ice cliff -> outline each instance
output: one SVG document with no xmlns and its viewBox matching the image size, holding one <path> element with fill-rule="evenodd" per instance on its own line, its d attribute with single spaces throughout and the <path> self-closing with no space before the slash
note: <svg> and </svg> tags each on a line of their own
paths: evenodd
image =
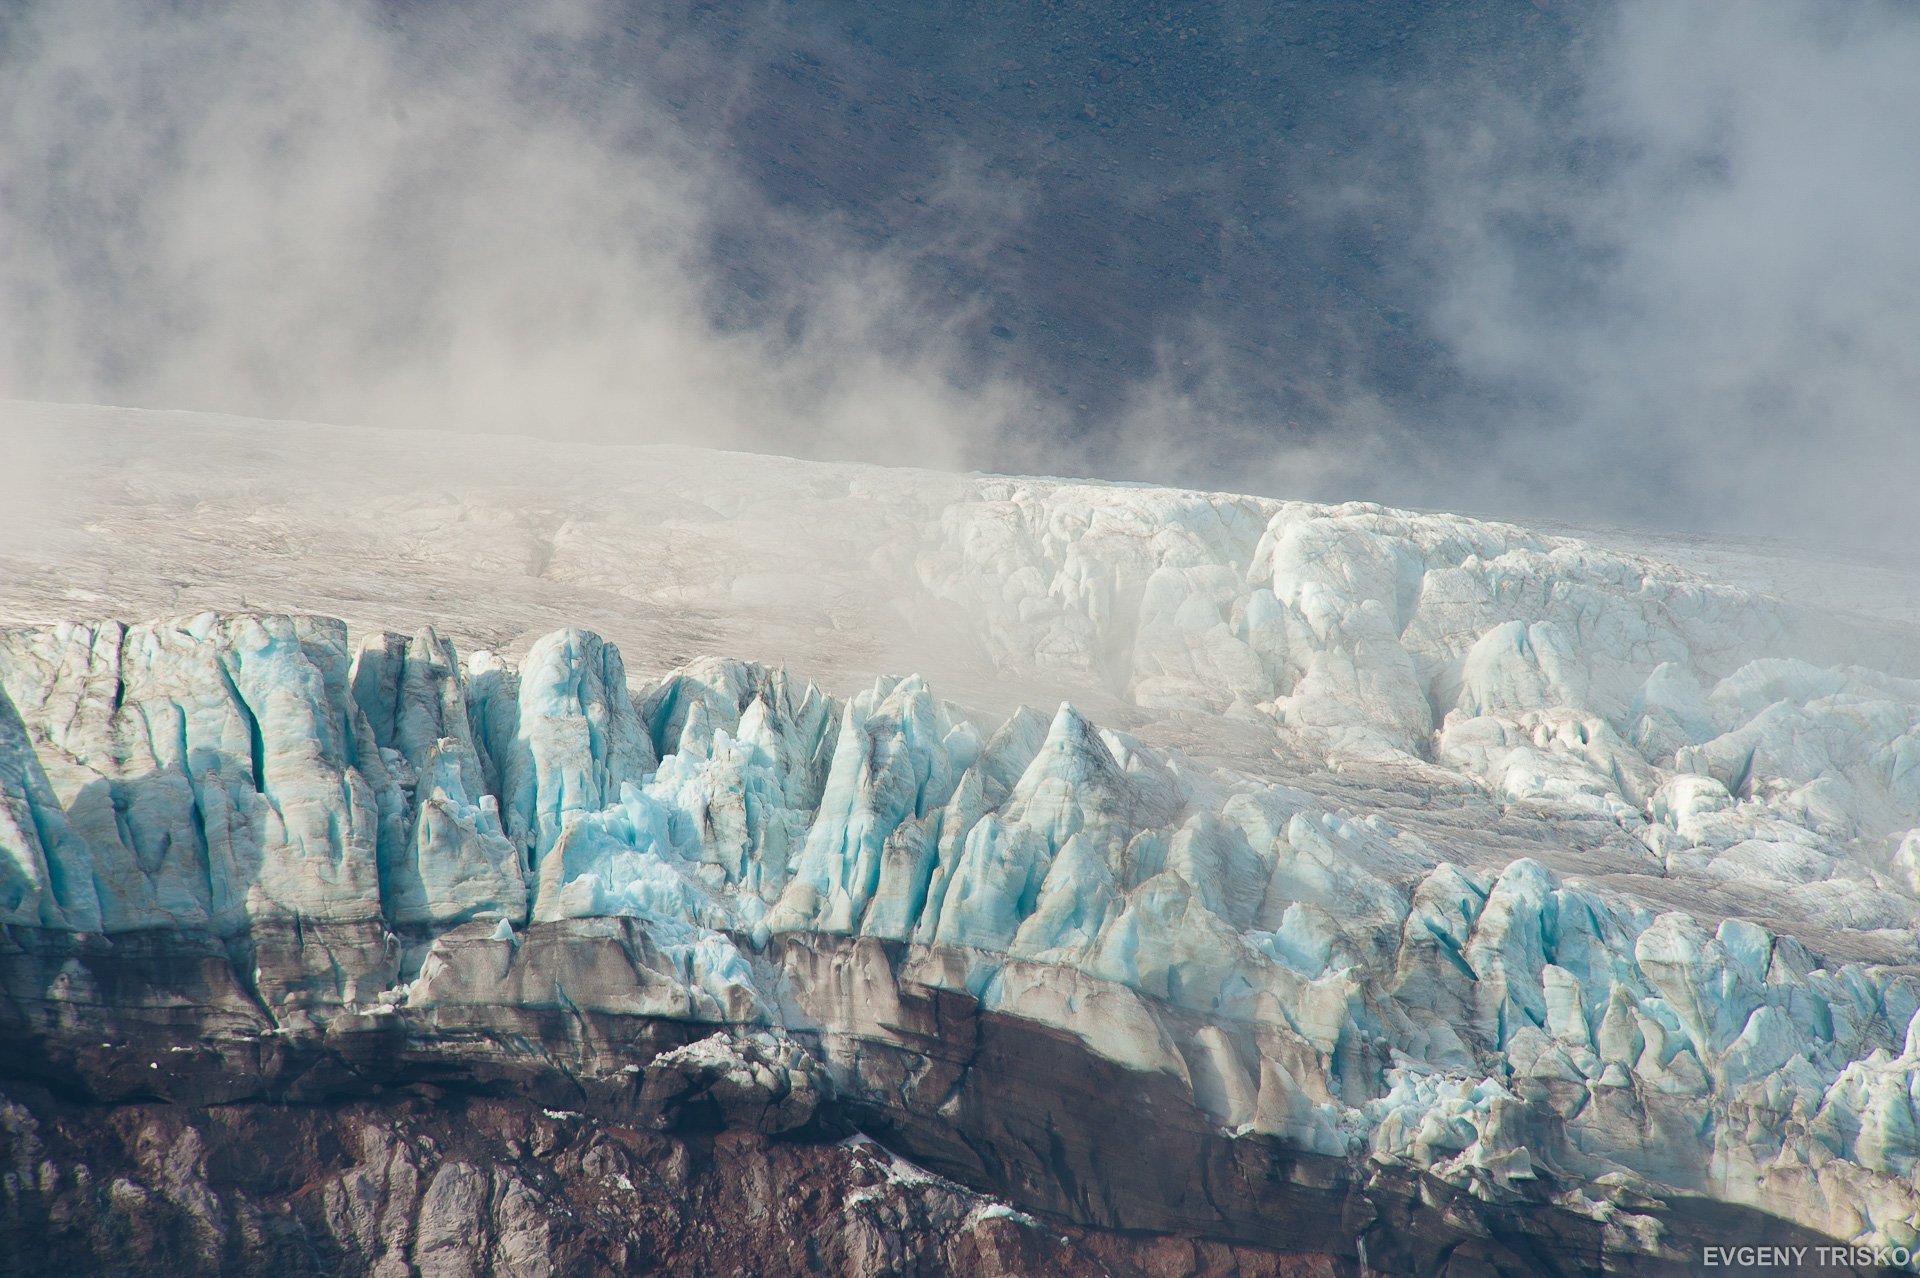
<svg viewBox="0 0 1920 1278">
<path fill-rule="evenodd" d="M 230 938 L 306 922 L 364 926 L 374 952 L 336 955 L 312 982 L 260 995 L 277 1016 L 456 1015 L 486 1000 L 618 1006 L 661 1018 L 887 1035 L 891 987 L 867 963 L 1070 1035 L 1116 1066 L 1169 1079 L 1220 1129 L 1355 1163 L 1420 1168 L 1489 1202 L 1548 1177 L 1562 1206 L 1631 1235 L 1640 1205 L 1686 1195 L 1750 1205 L 1840 1239 L 1915 1246 L 1920 1152 L 1920 682 L 1779 602 L 1646 560 L 1465 518 L 1136 490 L 989 481 L 944 509 L 911 563 L 924 591 L 961 609 L 989 655 L 1086 675 L 1144 713 L 1185 716 L 1195 748 L 1152 744 L 1061 704 L 999 718 L 966 712 L 911 675 L 838 697 L 786 670 L 711 658 L 636 684 L 616 647 L 584 629 L 547 634 L 518 658 L 455 650 L 434 631 L 351 640 L 339 621 L 271 615 L 19 627 L 0 635 L 0 922 L 109 936 L 179 928 Z M 636 958 L 618 979 L 543 971 L 533 937 L 566 920 L 592 920 Z M 834 981 L 803 983 L 768 947 L 789 936 L 864 938 Z M 1208 733 L 1265 743 L 1220 767 Z M 856 1059 L 832 1059 L 837 1086 L 870 1087 Z"/>
</svg>

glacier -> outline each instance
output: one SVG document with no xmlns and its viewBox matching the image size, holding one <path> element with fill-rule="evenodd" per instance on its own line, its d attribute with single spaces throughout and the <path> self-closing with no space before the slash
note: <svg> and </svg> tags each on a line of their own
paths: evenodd
<svg viewBox="0 0 1920 1278">
<path fill-rule="evenodd" d="M 986 711 L 943 699 L 922 675 L 887 675 L 838 692 L 780 666 L 706 656 L 636 676 L 619 644 L 580 628 L 463 655 L 432 625 L 404 635 L 293 613 L 208 613 L 150 622 L 13 623 L 0 636 L 0 922 L 111 937 L 178 928 L 230 938 L 322 923 L 366 929 L 372 953 L 336 953 L 313 982 L 260 992 L 273 1014 L 302 1024 L 403 1014 L 451 1024 L 484 1000 L 575 1006 L 822 1037 L 806 1067 L 846 1089 L 867 1086 L 846 1037 L 895 1035 L 897 982 L 964 992 L 985 1008 L 1065 1033 L 1120 1067 L 1168 1079 L 1222 1131 L 1352 1163 L 1415 1167 L 1491 1202 L 1545 1177 L 1565 1207 L 1631 1237 L 1648 1202 L 1694 1197 L 1752 1206 L 1849 1243 L 1920 1246 L 1920 690 L 1911 645 L 1652 558 L 1466 517 L 1051 481 L 949 480 L 881 551 L 980 657 L 1023 691 L 1055 674 L 1069 699 Z M 543 930 L 565 924 L 607 941 L 619 972 L 548 966 Z M 832 979 L 801 974 L 791 937 L 847 938 Z"/>
</svg>

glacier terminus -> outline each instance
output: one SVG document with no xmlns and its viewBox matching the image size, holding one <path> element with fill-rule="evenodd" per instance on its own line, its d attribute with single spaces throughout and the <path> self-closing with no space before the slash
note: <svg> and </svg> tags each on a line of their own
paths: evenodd
<svg viewBox="0 0 1920 1278">
<path fill-rule="evenodd" d="M 13 1074 L 117 1099 L 359 1096 L 380 1079 L 541 1080 L 555 1112 L 628 1113 L 693 1088 L 715 1112 L 794 1132 L 825 1111 L 913 1164 L 1044 1220 L 1280 1246 L 1275 1204 L 1344 1203 L 1302 1248 L 1391 1272 L 1557 1272 L 1683 1272 L 1720 1244 L 1920 1247 L 1920 621 L 1823 599 L 1788 555 L 1551 533 L 1461 516 L 1057 480 L 942 476 L 671 449 L 604 449 L 605 457 L 449 457 L 441 440 L 363 437 L 372 457 L 288 427 L 287 468 L 383 470 L 345 511 L 219 470 L 219 446 L 245 423 L 114 410 L 22 409 L 33 428 L 112 439 L 122 467 L 72 478 L 70 519 L 21 534 L 0 573 L 0 1018 Z M 232 536 L 164 573 L 170 508 Z M 156 539 L 91 576 L 58 568 L 132 527 Z M 1167 1168 L 1117 1170 L 1116 1140 L 1151 1152 L 1165 1132 Z"/>
</svg>

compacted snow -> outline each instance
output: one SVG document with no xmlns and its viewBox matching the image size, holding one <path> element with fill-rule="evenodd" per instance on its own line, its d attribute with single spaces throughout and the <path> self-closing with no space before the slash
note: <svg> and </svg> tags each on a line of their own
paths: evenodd
<svg viewBox="0 0 1920 1278">
<path fill-rule="evenodd" d="M 96 932 L 180 925 L 231 934 L 264 917 L 362 921 L 512 944 L 529 923 L 631 915 L 680 975 L 673 1015 L 779 1023 L 797 1015 L 754 958 L 775 932 L 853 934 L 906 943 L 924 981 L 966 988 L 992 1008 L 1066 1029 L 1115 1061 L 1176 1076 L 1226 1130 L 1276 1134 L 1314 1152 L 1412 1163 L 1464 1184 L 1494 1186 L 1547 1169 L 1584 1187 L 1568 1205 L 1605 1214 L 1611 1192 L 1695 1193 L 1755 1204 L 1846 1239 L 1913 1245 L 1920 1100 L 1920 651 L 1908 577 L 1863 565 L 1872 594 L 1801 602 L 1768 591 L 1808 567 L 1766 547 L 1694 555 L 1728 571 L 1713 579 L 1657 558 L 1469 518 L 1053 480 L 950 476 L 669 449 L 566 448 L 91 409 L 15 407 L 5 430 L 59 498 L 27 507 L 0 560 L 0 920 Z M 430 1007 L 445 994 L 432 956 L 408 986 L 341 996 Z"/>
</svg>

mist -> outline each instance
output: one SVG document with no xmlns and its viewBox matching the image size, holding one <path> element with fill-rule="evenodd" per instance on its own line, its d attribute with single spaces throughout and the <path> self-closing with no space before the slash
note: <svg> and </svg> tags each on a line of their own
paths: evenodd
<svg viewBox="0 0 1920 1278">
<path fill-rule="evenodd" d="M 703 9 L 562 0 L 525 6 L 144 4 L 84 0 L 12 8 L 0 22 L 0 395 L 387 426 L 611 442 L 674 442 L 925 466 L 1080 474 L 1553 519 L 1789 537 L 1903 554 L 1920 528 L 1908 491 L 1920 474 L 1919 166 L 1920 14 L 1905 6 L 1670 1 L 1407 13 L 1379 54 L 1316 98 L 1263 65 L 1262 27 L 1304 22 L 1291 12 L 1194 11 L 1244 88 L 1236 140 L 1293 163 L 1287 185 L 1219 189 L 1255 152 L 1167 157 L 1129 172 L 1122 144 L 1149 117 L 1175 141 L 1225 106 L 1090 100 L 1071 141 L 1057 110 L 912 145 L 914 173 L 862 179 L 911 216 L 806 198 L 806 159 L 746 157 L 741 124 L 776 72 L 801 57 L 837 95 L 883 106 L 895 94 L 855 16 L 835 26 L 750 9 L 725 39 L 702 26 Z M 1167 256 L 1165 299 L 1098 333 L 1148 355 L 1099 363 L 1048 319 L 1076 308 L 1097 318 L 1130 245 L 1108 224 L 1054 220 L 1068 260 L 1045 276 L 1017 257 L 1046 230 L 1051 169 L 1102 146 L 1122 158 L 1126 198 L 1202 246 Z M 979 17 L 929 65 L 1018 88 L 1037 55 Z M 1267 287 L 1295 257 L 1306 284 Z"/>
<path fill-rule="evenodd" d="M 0 247 L 0 383 L 14 396 L 216 410 L 268 417 L 634 442 L 685 442 L 940 466 L 984 465 L 1021 398 L 1008 387 L 950 385 L 942 319 L 918 309 L 893 253 L 847 248 L 827 225 L 788 225 L 645 89 L 645 65 L 621 79 L 596 73 L 590 54 L 612 12 L 569 3 L 393 16 L 357 3 L 236 8 L 87 1 L 29 8 L 9 21 L 0 84 L 7 233 Z M 765 316 L 730 327 L 713 313 L 711 247 L 723 222 L 751 222 L 792 264 Z"/>
<path fill-rule="evenodd" d="M 1767 533 L 1907 553 L 1920 526 L 1910 494 L 1920 468 L 1920 245 L 1912 230 L 1920 193 L 1913 139 L 1920 134 L 1920 9 L 1899 5 L 1636 1 L 1615 7 L 1572 52 L 1576 73 L 1561 105 L 1550 80 L 1532 98 L 1503 93 L 1434 104 L 1428 253 L 1435 266 L 1433 321 L 1468 380 L 1505 405 L 1462 493 L 1485 505 L 1526 504 L 1656 526 Z"/>
</svg>

